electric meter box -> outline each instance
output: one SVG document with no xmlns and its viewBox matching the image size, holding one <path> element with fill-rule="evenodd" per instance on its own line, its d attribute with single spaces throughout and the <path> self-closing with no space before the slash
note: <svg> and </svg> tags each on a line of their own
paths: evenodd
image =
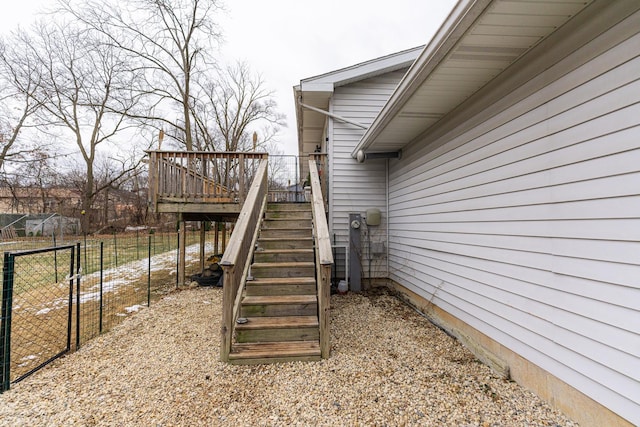
<svg viewBox="0 0 640 427">
<path fill-rule="evenodd" d="M 370 208 L 372 209 L 367 209 L 366 214 L 366 224 L 369 226 L 379 226 L 381 223 L 381 213 L 379 209 L 375 208 Z"/>
</svg>

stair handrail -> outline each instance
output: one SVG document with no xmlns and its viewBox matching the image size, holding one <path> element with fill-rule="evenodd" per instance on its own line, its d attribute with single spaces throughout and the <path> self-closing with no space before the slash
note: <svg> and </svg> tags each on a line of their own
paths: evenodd
<svg viewBox="0 0 640 427">
<path fill-rule="evenodd" d="M 317 284 L 318 316 L 320 332 L 320 343 L 321 357 L 327 359 L 330 354 L 330 330 L 329 326 L 330 314 L 330 286 L 331 268 L 334 262 L 321 184 L 315 160 L 310 158 L 309 165 L 312 202 L 313 233 L 315 250 L 316 278 Z"/>
<path fill-rule="evenodd" d="M 231 350 L 234 327 L 239 311 L 243 288 L 247 277 L 261 222 L 265 211 L 268 189 L 267 171 L 268 167 L 268 159 L 264 158 L 260 163 L 227 246 L 220 263 L 223 270 L 223 312 L 221 330 L 221 340 L 220 359 L 224 362 L 228 362 Z"/>
</svg>

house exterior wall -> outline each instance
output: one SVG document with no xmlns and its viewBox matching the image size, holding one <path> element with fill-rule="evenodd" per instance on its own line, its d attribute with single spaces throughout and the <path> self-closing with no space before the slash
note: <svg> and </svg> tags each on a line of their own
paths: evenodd
<svg viewBox="0 0 640 427">
<path fill-rule="evenodd" d="M 367 227 L 365 223 L 361 229 L 362 252 L 360 262 L 362 269 L 362 278 L 369 277 L 369 251 L 368 243 L 370 238 L 372 249 L 371 278 L 387 278 L 386 247 L 386 209 L 387 203 L 386 160 L 371 161 L 360 166 L 351 156 L 352 151 L 362 137 L 364 130 L 353 125 L 331 119 L 329 126 L 328 154 L 330 167 L 329 174 L 329 219 L 330 233 L 335 233 L 337 245 L 347 245 L 349 234 L 349 213 L 360 213 L 364 216 L 367 209 L 376 208 L 382 212 L 382 222 L 379 226 Z M 365 125 L 370 125 L 390 96 L 405 73 L 405 69 L 336 88 L 330 103 L 330 112 Z"/>
<path fill-rule="evenodd" d="M 635 424 L 640 424 L 640 189 L 640 27 L 640 12 L 620 21 L 579 48 L 556 55 L 542 74 L 520 76 L 524 84 L 509 92 L 498 81 L 484 97 L 492 102 L 477 108 L 483 97 L 475 97 L 475 109 L 458 109 L 456 121 L 443 121 L 442 129 L 434 129 L 403 151 L 403 159 L 389 162 L 389 278 Z M 358 180 L 343 171 L 347 165 L 335 166 L 346 186 Z M 523 60 L 539 60 L 545 53 L 539 49 Z M 345 226 L 341 215 L 333 221 L 334 230 Z M 345 198 L 345 190 L 336 197 L 337 202 Z"/>
</svg>

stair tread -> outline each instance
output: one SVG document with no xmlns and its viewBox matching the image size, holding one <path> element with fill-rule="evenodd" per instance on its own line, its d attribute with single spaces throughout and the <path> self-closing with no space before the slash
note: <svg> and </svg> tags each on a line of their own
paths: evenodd
<svg viewBox="0 0 640 427">
<path fill-rule="evenodd" d="M 259 237 L 258 241 L 262 240 L 267 241 L 282 241 L 299 240 L 303 240 L 308 241 L 313 239 L 312 235 L 309 237 Z"/>
<path fill-rule="evenodd" d="M 302 221 L 309 222 L 313 219 L 306 217 L 302 217 L 304 216 L 298 217 L 289 216 L 287 217 L 267 218 L 264 219 L 263 222 L 272 222 L 276 223 L 279 222 L 298 221 Z"/>
<path fill-rule="evenodd" d="M 269 267 L 270 268 L 284 268 L 291 267 L 289 268 L 310 267 L 314 267 L 316 263 L 305 261 L 306 262 L 292 261 L 287 261 L 283 262 L 257 262 L 252 264 L 252 267 L 259 268 Z"/>
<path fill-rule="evenodd" d="M 313 249 L 305 248 L 299 248 L 297 249 L 262 249 L 255 252 L 256 254 L 260 254 L 262 253 L 266 254 L 279 253 L 293 254 L 298 253 L 313 253 Z"/>
<path fill-rule="evenodd" d="M 242 305 L 259 305 L 266 304 L 273 305 L 296 304 L 305 304 L 316 303 L 317 299 L 316 295 L 268 295 L 264 296 L 245 296 L 242 301 Z"/>
<path fill-rule="evenodd" d="M 231 359 L 275 358 L 280 357 L 311 356 L 315 356 L 320 355 L 320 346 L 318 341 L 289 341 L 285 342 L 242 343 L 237 343 L 233 345 L 232 350 L 228 357 Z"/>
<path fill-rule="evenodd" d="M 317 316 L 280 316 L 274 317 L 251 317 L 247 318 L 248 322 L 243 324 L 236 324 L 236 330 L 248 330 L 274 328 L 285 329 L 303 328 L 318 327 L 319 325 Z"/>
<path fill-rule="evenodd" d="M 255 279 L 247 282 L 248 285 L 256 285 L 279 284 L 315 284 L 315 277 L 285 277 L 281 278 L 253 278 Z"/>
<path fill-rule="evenodd" d="M 285 232 L 284 231 L 293 233 L 300 232 L 309 232 L 310 236 L 313 230 L 309 227 L 281 227 L 265 226 L 261 228 L 261 232 L 262 231 L 283 232 Z"/>
</svg>

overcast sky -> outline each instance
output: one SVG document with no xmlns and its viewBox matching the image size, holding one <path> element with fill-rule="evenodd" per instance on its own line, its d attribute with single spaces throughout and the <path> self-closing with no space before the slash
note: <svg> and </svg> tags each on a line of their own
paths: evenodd
<svg viewBox="0 0 640 427">
<path fill-rule="evenodd" d="M 262 74 L 267 88 L 273 91 L 280 110 L 287 116 L 288 128 L 283 130 L 278 138 L 285 154 L 297 154 L 297 135 L 295 129 L 295 113 L 292 87 L 302 79 L 314 76 L 427 43 L 440 26 L 455 4 L 455 0 L 396 0 L 392 1 L 370 0 L 225 0 L 226 11 L 218 19 L 224 39 L 220 54 L 224 61 L 231 63 L 238 59 L 247 61 L 253 70 Z M 4 5 L 0 18 L 0 26 L 4 32 L 18 25 L 28 26 L 39 8 L 53 4 L 54 0 L 26 0 L 18 1 L 0 0 Z"/>
</svg>

